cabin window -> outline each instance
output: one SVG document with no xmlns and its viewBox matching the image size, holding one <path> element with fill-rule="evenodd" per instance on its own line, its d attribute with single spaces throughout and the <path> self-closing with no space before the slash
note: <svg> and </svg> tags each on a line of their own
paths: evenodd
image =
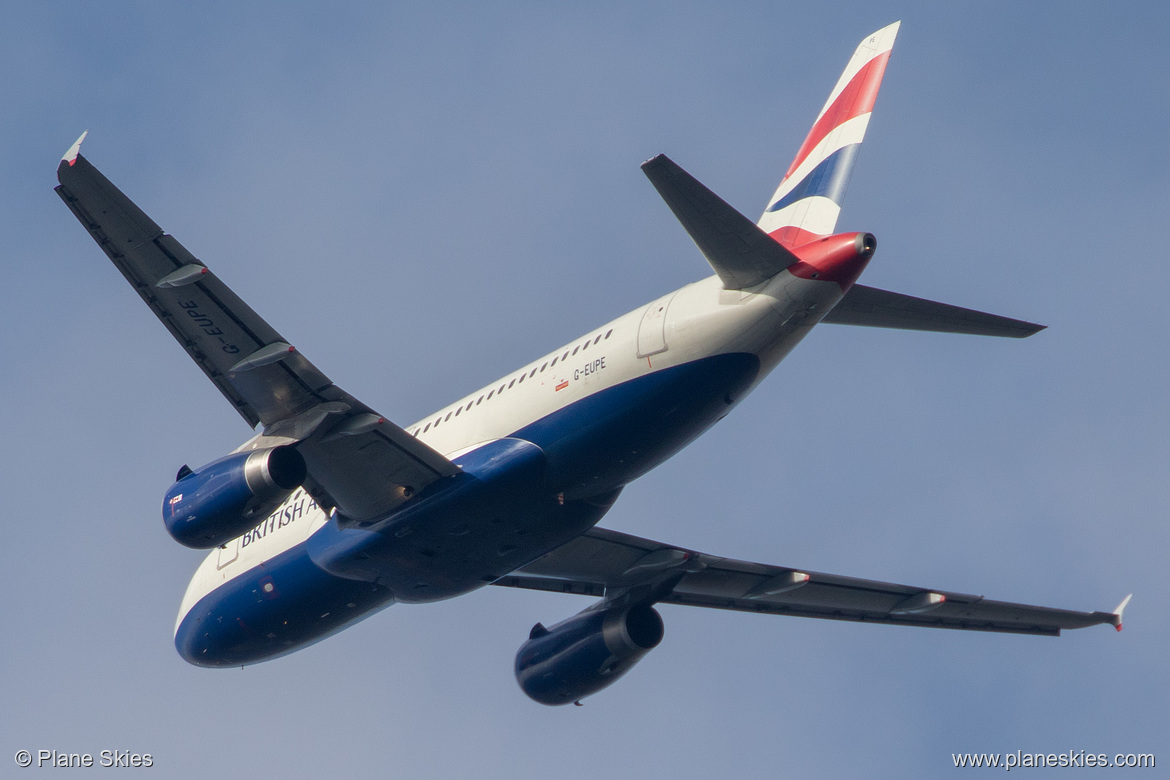
<svg viewBox="0 0 1170 780">
<path fill-rule="evenodd" d="M 610 329 L 605 335 L 605 339 L 609 339 L 613 332 L 613 329 Z"/>
<path fill-rule="evenodd" d="M 513 379 L 507 386 L 509 389 L 515 385 L 517 380 Z"/>
<path fill-rule="evenodd" d="M 492 398 L 496 391 L 492 389 L 487 396 L 488 401 Z"/>
<path fill-rule="evenodd" d="M 601 336 L 600 334 L 591 342 L 595 345 L 601 340 Z"/>
<path fill-rule="evenodd" d="M 547 361 L 542 366 L 539 370 L 543 373 L 546 370 L 549 364 Z"/>
<path fill-rule="evenodd" d="M 474 404 L 478 405 L 483 402 L 485 396 L 481 395 Z"/>
<path fill-rule="evenodd" d="M 579 346 L 575 348 L 574 349 L 571 354 L 574 355 L 578 354 L 576 353 L 581 349 Z"/>
<path fill-rule="evenodd" d="M 423 432 L 426 432 L 430 430 L 432 424 L 430 423 L 428 423 L 423 430 Z"/>
<path fill-rule="evenodd" d="M 463 410 L 462 406 L 461 408 L 460 406 L 454 413 L 457 418 Z"/>
<path fill-rule="evenodd" d="M 558 357 L 554 357 L 550 365 L 555 366 L 559 359 L 560 359 L 558 355 Z"/>
<path fill-rule="evenodd" d="M 446 416 L 444 417 L 444 421 L 447 421 L 451 419 L 453 413 L 452 412 L 448 412 Z"/>
</svg>

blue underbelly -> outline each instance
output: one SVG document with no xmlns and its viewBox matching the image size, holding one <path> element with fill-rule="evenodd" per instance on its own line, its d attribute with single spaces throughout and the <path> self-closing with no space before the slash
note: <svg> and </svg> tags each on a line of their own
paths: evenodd
<svg viewBox="0 0 1170 780">
<path fill-rule="evenodd" d="M 373 583 L 338 578 L 322 570 L 313 563 L 302 543 L 231 580 L 199 601 L 183 619 L 174 637 L 179 655 L 192 664 L 209 667 L 233 667 L 279 657 L 321 640 L 391 604 L 394 596 L 389 589 Z"/>
<path fill-rule="evenodd" d="M 662 463 L 728 413 L 758 377 L 760 360 L 753 354 L 735 353 L 714 356 L 658 371 L 596 393 L 523 427 L 512 435 L 538 445 L 550 460 L 550 479 L 570 498 L 591 495 L 621 487 Z"/>
<path fill-rule="evenodd" d="M 521 428 L 512 437 L 535 443 L 547 457 L 546 495 L 563 494 L 563 503 L 534 512 L 532 501 L 518 501 L 516 518 L 497 513 L 484 521 L 476 550 L 464 549 L 471 540 L 450 534 L 451 519 L 437 517 L 408 538 L 357 529 L 340 529 L 332 521 L 310 539 L 235 578 L 201 599 L 182 620 L 174 638 L 179 654 L 199 666 L 235 666 L 276 658 L 320 640 L 396 601 L 424 601 L 451 597 L 483 586 L 585 531 L 603 517 L 622 486 L 664 461 L 726 414 L 758 377 L 759 361 L 753 354 L 732 354 L 711 357 L 649 374 L 599 392 Z"/>
</svg>

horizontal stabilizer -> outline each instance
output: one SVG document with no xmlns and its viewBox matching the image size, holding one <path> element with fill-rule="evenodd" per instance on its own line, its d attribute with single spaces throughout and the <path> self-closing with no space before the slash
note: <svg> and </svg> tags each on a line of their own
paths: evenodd
<svg viewBox="0 0 1170 780">
<path fill-rule="evenodd" d="M 658 155 L 640 166 L 721 279 L 725 289 L 743 289 L 757 285 L 799 261 L 797 257 L 667 157 Z"/>
<path fill-rule="evenodd" d="M 835 307 L 820 321 L 827 323 L 1017 338 L 1030 336 L 1046 327 L 1041 325 L 914 297 L 902 294 L 855 284 Z"/>
</svg>

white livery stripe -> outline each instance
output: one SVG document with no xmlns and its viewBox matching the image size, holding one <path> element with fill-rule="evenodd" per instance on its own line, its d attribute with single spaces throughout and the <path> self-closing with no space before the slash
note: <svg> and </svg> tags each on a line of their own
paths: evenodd
<svg viewBox="0 0 1170 780">
<path fill-rule="evenodd" d="M 860 44 L 818 115 L 817 119 L 824 115 L 856 75 L 871 61 L 876 57 L 886 52 L 891 51 L 900 26 L 900 20 L 876 32 Z"/>
</svg>

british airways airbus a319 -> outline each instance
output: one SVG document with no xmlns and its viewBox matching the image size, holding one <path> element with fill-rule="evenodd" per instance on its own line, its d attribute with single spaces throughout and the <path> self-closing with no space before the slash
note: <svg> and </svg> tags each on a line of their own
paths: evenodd
<svg viewBox="0 0 1170 780">
<path fill-rule="evenodd" d="M 871 233 L 834 233 L 842 200 L 897 33 L 894 23 L 860 43 L 759 221 L 751 222 L 663 155 L 641 166 L 716 273 L 669 293 L 570 342 L 403 429 L 333 383 L 182 245 L 162 230 L 79 153 L 80 138 L 58 167 L 58 194 L 163 324 L 250 426 L 261 431 L 229 455 L 196 469 L 183 466 L 162 502 L 165 527 L 182 545 L 210 551 L 186 589 L 175 628 L 175 645 L 184 659 L 202 667 L 233 667 L 273 659 L 310 645 L 396 602 L 417 603 L 449 599 L 489 585 L 591 595 L 599 601 L 549 628 L 537 622 L 516 656 L 514 673 L 525 694 L 544 705 L 577 702 L 614 682 L 663 639 L 659 603 L 898 625 L 1055 635 L 1063 629 L 1121 623 L 1126 600 L 1113 612 L 1080 612 L 994 601 L 977 596 L 722 558 L 596 526 L 628 483 L 665 461 L 730 412 L 820 322 L 1012 337 L 1030 336 L 1041 326 L 856 284 L 877 246 Z"/>
</svg>

